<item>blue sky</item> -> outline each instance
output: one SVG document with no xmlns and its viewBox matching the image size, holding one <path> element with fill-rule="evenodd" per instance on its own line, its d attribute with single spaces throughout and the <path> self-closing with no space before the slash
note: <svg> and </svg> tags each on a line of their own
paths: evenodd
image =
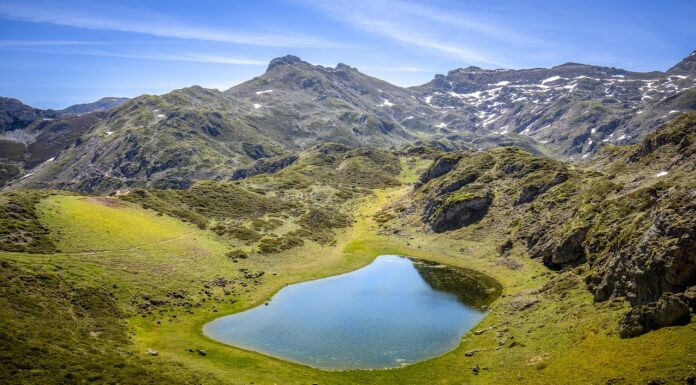
<svg viewBox="0 0 696 385">
<path fill-rule="evenodd" d="M 398 85 L 410 86 L 427 82 L 437 73 L 471 65 L 487 68 L 522 68 L 551 66 L 570 61 L 619 67 L 637 71 L 666 70 L 696 48 L 696 1 L 574 1 L 452 0 L 422 1 L 408 0 L 320 1 L 316 0 L 196 1 L 169 0 L 153 1 L 36 1 L 0 0 L 0 95 L 15 97 L 39 108 L 62 108 L 72 104 L 92 101 L 104 96 L 136 96 L 144 93 L 159 94 L 194 84 L 224 89 L 263 73 L 270 59 L 292 53 L 314 64 L 331 65 L 342 62 Z"/>
</svg>

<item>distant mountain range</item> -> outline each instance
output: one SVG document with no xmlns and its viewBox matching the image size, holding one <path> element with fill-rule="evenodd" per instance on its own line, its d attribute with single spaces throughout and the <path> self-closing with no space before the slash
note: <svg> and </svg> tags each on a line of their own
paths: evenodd
<svg viewBox="0 0 696 385">
<path fill-rule="evenodd" d="M 602 145 L 632 143 L 683 112 L 696 109 L 696 51 L 666 72 L 637 73 L 620 69 L 569 63 L 547 69 L 505 70 L 486 70 L 475 67 L 454 70 L 418 87 L 402 88 L 370 76 L 342 63 L 333 68 L 310 64 L 292 55 L 273 59 L 263 75 L 223 91 L 193 86 L 159 96 L 145 95 L 129 100 L 109 98 L 59 111 L 33 109 L 14 99 L 0 98 L 0 183 L 15 179 L 14 185 L 25 187 L 48 187 L 91 192 L 107 192 L 134 187 L 185 188 L 200 179 L 229 180 L 262 158 L 280 158 L 320 143 L 336 142 L 356 147 L 367 146 L 400 149 L 417 146 L 445 149 L 482 149 L 497 146 L 517 146 L 560 159 L 581 161 L 590 158 Z"/>
</svg>

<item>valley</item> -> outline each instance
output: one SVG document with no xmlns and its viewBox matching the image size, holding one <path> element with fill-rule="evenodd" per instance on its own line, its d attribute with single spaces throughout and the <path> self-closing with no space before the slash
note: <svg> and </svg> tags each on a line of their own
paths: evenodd
<svg viewBox="0 0 696 385">
<path fill-rule="evenodd" d="M 301 153 L 291 166 L 232 182 L 199 182 L 187 190 L 134 189 L 114 197 L 53 190 L 11 190 L 2 195 L 2 318 L 2 380 L 17 383 L 60 383 L 95 381 L 170 383 L 333 383 L 582 383 L 680 383 L 693 376 L 696 323 L 679 319 L 631 339 L 620 336 L 626 314 L 666 299 L 654 290 L 669 291 L 693 309 L 693 229 L 694 153 L 696 116 L 687 113 L 635 145 L 608 147 L 587 165 L 567 164 L 511 148 L 445 153 L 429 150 L 403 152 L 325 144 Z M 213 319 L 263 304 L 286 285 L 353 271 L 386 254 L 404 255 L 473 269 L 496 279 L 503 286 L 502 296 L 489 307 L 490 313 L 448 354 L 397 369 L 370 371 L 323 371 L 232 347 L 207 338 L 201 328 Z M 638 264 L 682 261 L 683 282 L 668 270 L 616 270 L 611 258 L 622 258 L 627 249 Z M 488 196 L 485 213 L 468 216 L 463 210 L 453 217 L 436 214 L 479 196 Z M 606 238 L 600 225 L 621 228 L 621 237 Z M 614 283 L 613 291 L 597 290 L 597 276 Z M 646 285 L 664 278 L 665 283 L 653 289 Z M 576 228 L 589 228 L 578 242 Z M 644 230 L 652 226 L 647 246 Z M 479 209 L 466 204 L 455 210 Z"/>
</svg>

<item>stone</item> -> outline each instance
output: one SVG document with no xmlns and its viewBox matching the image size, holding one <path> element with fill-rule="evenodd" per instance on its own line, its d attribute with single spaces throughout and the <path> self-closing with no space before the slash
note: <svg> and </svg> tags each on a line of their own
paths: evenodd
<svg viewBox="0 0 696 385">
<path fill-rule="evenodd" d="M 146 353 L 151 356 L 158 356 L 158 351 L 150 348 L 148 349 L 147 349 Z"/>
<path fill-rule="evenodd" d="M 474 375 L 478 375 L 480 368 L 478 364 L 476 362 L 471 368 L 471 370 Z"/>
<path fill-rule="evenodd" d="M 626 313 L 620 323 L 619 334 L 621 338 L 630 338 L 637 337 L 650 331 L 659 329 L 663 327 L 686 324 L 690 321 L 689 308 L 679 295 L 668 293 L 662 296 L 658 301 L 645 305 L 636 306 Z"/>
</svg>

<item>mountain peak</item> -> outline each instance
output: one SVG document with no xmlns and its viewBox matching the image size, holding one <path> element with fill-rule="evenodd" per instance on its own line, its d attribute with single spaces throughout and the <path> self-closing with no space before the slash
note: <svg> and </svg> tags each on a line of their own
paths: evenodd
<svg viewBox="0 0 696 385">
<path fill-rule="evenodd" d="M 338 63 L 335 69 L 338 70 L 347 71 L 354 70 L 355 68 L 343 63 Z"/>
<path fill-rule="evenodd" d="M 281 65 L 291 65 L 299 63 L 307 63 L 303 61 L 303 60 L 296 56 L 292 55 L 288 55 L 276 58 L 275 58 L 271 60 L 268 66 L 267 71 L 271 70 L 271 69 Z"/>
<path fill-rule="evenodd" d="M 696 50 L 694 50 L 685 58 L 676 65 L 668 70 L 667 73 L 672 74 L 684 74 L 682 75 L 691 74 L 696 74 Z"/>
</svg>

